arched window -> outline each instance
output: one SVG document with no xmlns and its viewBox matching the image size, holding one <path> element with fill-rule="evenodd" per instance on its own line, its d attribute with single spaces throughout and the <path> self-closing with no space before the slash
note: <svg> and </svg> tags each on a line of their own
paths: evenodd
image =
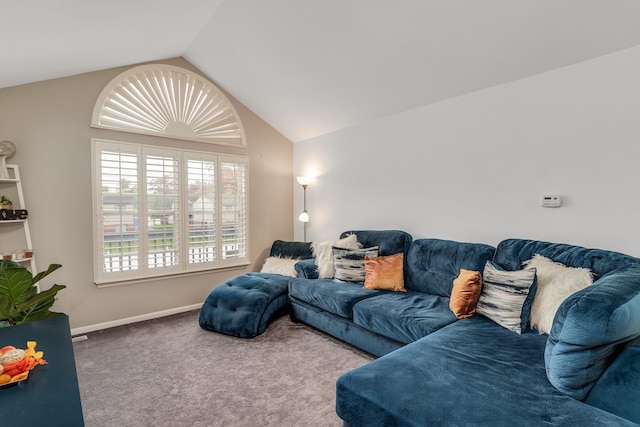
<svg viewBox="0 0 640 427">
<path fill-rule="evenodd" d="M 106 286 L 159 277 L 249 264 L 248 233 L 248 160 L 247 156 L 216 153 L 210 149 L 198 150 L 176 144 L 134 143 L 125 141 L 110 141 L 92 138 L 93 171 L 94 239 L 95 283 Z M 133 68 L 119 75 L 106 86 L 97 99 L 92 116 L 92 127 L 215 144 L 246 146 L 242 125 L 233 106 L 220 90 L 203 78 L 185 69 L 163 64 L 151 64 Z"/>
<path fill-rule="evenodd" d="M 228 99 L 219 89 L 202 77 L 186 69 L 164 64 L 148 64 L 129 69 L 116 77 L 104 88 L 97 100 L 92 115 L 92 127 L 108 129 L 210 143 L 243 146 L 247 146 L 241 122 L 234 108 Z"/>
</svg>

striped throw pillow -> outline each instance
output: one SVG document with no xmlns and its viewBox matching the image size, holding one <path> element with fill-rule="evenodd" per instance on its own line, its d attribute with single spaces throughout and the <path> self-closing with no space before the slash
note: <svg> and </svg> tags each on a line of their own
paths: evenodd
<svg viewBox="0 0 640 427">
<path fill-rule="evenodd" d="M 523 332 L 526 328 L 529 317 L 531 304 L 535 291 L 536 269 L 528 269 L 513 271 L 505 271 L 498 268 L 489 261 L 486 262 L 483 274 L 483 288 L 476 307 L 476 312 L 485 316 L 500 325 L 519 334 Z"/>
<path fill-rule="evenodd" d="M 332 247 L 334 261 L 335 273 L 334 280 L 338 282 L 357 283 L 363 283 L 365 280 L 365 273 L 366 273 L 364 261 L 365 256 L 372 258 L 378 258 L 378 246 L 360 249 L 344 249 L 336 247 Z"/>
</svg>

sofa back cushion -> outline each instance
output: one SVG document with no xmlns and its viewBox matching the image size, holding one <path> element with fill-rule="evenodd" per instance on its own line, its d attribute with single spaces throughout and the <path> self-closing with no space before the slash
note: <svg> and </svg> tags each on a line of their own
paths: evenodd
<svg viewBox="0 0 640 427">
<path fill-rule="evenodd" d="M 412 236 L 406 232 L 399 230 L 353 230 L 343 232 L 340 236 L 341 239 L 351 234 L 356 234 L 358 242 L 362 245 L 362 248 L 366 248 L 378 246 L 378 256 L 385 256 L 394 255 L 400 253 L 404 253 L 404 265 L 403 270 L 406 275 L 406 263 L 408 250 L 413 240 Z"/>
<path fill-rule="evenodd" d="M 596 382 L 618 355 L 621 348 L 626 343 L 640 336 L 640 266 L 618 269 L 603 276 L 592 285 L 568 297 L 557 311 L 545 350 L 545 365 L 549 381 L 560 391 L 572 397 L 580 400 L 584 399 Z"/>
<path fill-rule="evenodd" d="M 393 255 L 399 253 L 407 254 L 410 245 L 412 241 L 412 236 L 404 231 L 396 230 L 354 230 L 343 232 L 340 236 L 341 240 L 350 234 L 356 234 L 358 242 L 362 244 L 362 248 L 366 248 L 378 246 L 378 256 L 384 256 Z"/>
<path fill-rule="evenodd" d="M 489 245 L 474 243 L 464 243 L 446 240 L 434 239 L 417 239 L 412 243 L 407 256 L 407 271 L 405 277 L 405 288 L 412 290 L 447 297 L 451 295 L 454 280 L 459 274 L 461 269 L 477 271 L 483 271 L 486 261 L 492 259 L 495 249 Z"/>
<path fill-rule="evenodd" d="M 313 256 L 310 242 L 291 242 L 287 241 L 277 240 L 273 242 L 270 252 L 270 257 L 272 257 L 302 259 L 308 259 L 313 258 Z"/>
<path fill-rule="evenodd" d="M 506 239 L 499 243 L 492 261 L 506 270 L 519 270 L 523 268 L 523 263 L 538 254 L 569 267 L 577 267 L 588 268 L 594 275 L 594 279 L 619 268 L 640 264 L 640 259 L 616 252 L 598 249 L 589 249 L 578 246 L 523 239 Z"/>
</svg>

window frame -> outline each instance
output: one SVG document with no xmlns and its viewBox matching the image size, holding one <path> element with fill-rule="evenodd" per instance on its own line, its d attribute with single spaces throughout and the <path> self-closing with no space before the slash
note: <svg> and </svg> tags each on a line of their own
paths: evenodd
<svg viewBox="0 0 640 427">
<path fill-rule="evenodd" d="M 98 285 L 124 284 L 158 278 L 217 270 L 232 267 L 239 267 L 249 265 L 249 160 L 247 156 L 138 143 L 110 140 L 102 138 L 91 138 L 92 160 L 92 193 L 94 248 L 94 282 Z M 102 152 L 113 150 L 134 154 L 137 160 L 137 183 L 138 189 L 136 194 L 137 208 L 134 215 L 138 217 L 137 227 L 138 247 L 137 256 L 138 264 L 134 270 L 105 272 L 105 244 L 103 199 Z M 150 154 L 175 155 L 177 159 L 178 199 L 178 217 L 174 219 L 175 228 L 173 236 L 179 240 L 175 264 L 169 267 L 149 268 L 148 263 L 149 238 L 148 229 L 148 199 L 146 157 Z M 214 251 L 215 257 L 212 261 L 198 262 L 189 262 L 190 256 L 190 224 L 188 162 L 195 159 L 202 159 L 215 165 L 214 175 L 214 214 L 216 221 L 213 231 L 215 242 Z M 236 235 L 241 249 L 237 257 L 223 259 L 223 216 L 221 164 L 230 162 L 241 166 L 243 175 L 240 181 L 243 185 L 244 197 L 241 205 L 243 222 L 240 228 L 243 234 Z"/>
</svg>

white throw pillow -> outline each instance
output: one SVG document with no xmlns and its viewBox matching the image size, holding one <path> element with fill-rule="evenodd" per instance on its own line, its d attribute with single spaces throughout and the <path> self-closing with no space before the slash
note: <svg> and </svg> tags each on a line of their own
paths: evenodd
<svg viewBox="0 0 640 427">
<path fill-rule="evenodd" d="M 265 273 L 278 274 L 282 275 L 297 278 L 297 273 L 295 270 L 295 264 L 300 260 L 293 258 L 267 257 L 260 272 Z"/>
<path fill-rule="evenodd" d="M 315 262 L 318 267 L 319 278 L 333 278 L 335 274 L 334 261 L 332 249 L 334 247 L 345 249 L 358 249 L 362 246 L 357 240 L 357 236 L 354 234 L 350 234 L 344 238 L 339 240 L 319 242 L 313 242 L 311 245 L 312 251 L 315 258 Z"/>
<path fill-rule="evenodd" d="M 555 315 L 562 302 L 570 295 L 592 284 L 593 276 L 590 270 L 585 268 L 568 267 L 560 263 L 555 262 L 536 253 L 533 258 L 522 264 L 527 267 L 536 269 L 537 283 L 537 290 L 532 304 L 529 322 L 532 327 L 537 329 L 541 333 L 550 333 Z"/>
</svg>

